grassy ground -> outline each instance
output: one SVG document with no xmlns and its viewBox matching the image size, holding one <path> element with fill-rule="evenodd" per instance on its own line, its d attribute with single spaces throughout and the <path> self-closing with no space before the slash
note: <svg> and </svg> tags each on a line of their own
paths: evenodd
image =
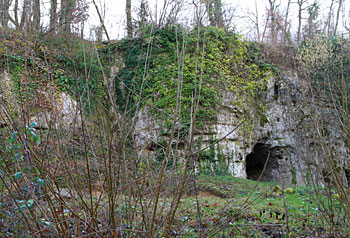
<svg viewBox="0 0 350 238">
<path fill-rule="evenodd" d="M 346 236 L 342 227 L 341 209 L 339 203 L 337 194 L 327 192 L 327 189 L 323 189 L 324 193 L 319 195 L 321 199 L 327 206 L 323 209 L 333 210 L 335 215 L 329 219 L 324 215 L 325 213 L 319 209 L 319 204 L 314 199 L 315 191 L 304 187 L 287 187 L 283 188 L 273 183 L 258 182 L 230 177 L 212 177 L 200 176 L 197 182 L 197 194 L 193 192 L 183 199 L 177 216 L 178 237 L 332 237 L 333 233 L 338 237 L 342 232 Z"/>
<path fill-rule="evenodd" d="M 273 183 L 259 182 L 225 176 L 199 176 L 194 186 L 193 181 L 187 185 L 186 194 L 181 200 L 172 229 L 171 237 L 185 238 L 190 237 L 348 237 L 349 231 L 343 221 L 342 209 L 338 202 L 339 196 L 326 189 L 317 189 L 320 198 L 324 205 L 324 209 L 314 197 L 317 191 L 304 187 L 289 187 L 283 188 Z M 118 209 L 115 211 L 122 225 L 118 228 L 125 231 L 119 237 L 148 237 L 128 231 L 130 226 L 128 218 L 130 211 L 135 212 L 135 224 L 140 223 L 141 207 L 128 208 L 127 203 L 128 199 L 124 196 L 120 196 L 118 200 Z M 15 229 L 25 229 L 24 224 L 18 220 L 20 215 L 15 208 L 11 209 L 11 203 L 0 203 L 0 228 L 20 234 L 25 234 Z M 74 234 L 77 224 L 81 224 L 81 234 L 78 230 L 79 235 L 86 234 L 86 229 L 72 213 L 73 209 L 62 209 L 62 219 L 66 221 L 69 226 L 68 231 Z M 44 233 L 51 237 L 55 237 L 54 225 L 55 221 L 41 218 Z M 106 196 L 102 195 L 97 215 L 103 223 L 103 213 L 106 212 L 105 201 Z M 39 208 L 47 210 L 46 204 L 43 200 L 40 204 L 27 206 L 24 211 L 32 210 L 38 212 Z M 77 207 L 77 215 L 83 216 L 84 212 L 78 208 L 79 204 L 67 197 L 66 205 L 72 203 L 72 207 Z M 167 211 L 169 200 L 167 196 L 163 194 L 160 200 Z M 157 224 L 161 225 L 162 217 L 157 217 Z M 21 237 L 14 235 L 10 235 L 7 237 Z"/>
</svg>

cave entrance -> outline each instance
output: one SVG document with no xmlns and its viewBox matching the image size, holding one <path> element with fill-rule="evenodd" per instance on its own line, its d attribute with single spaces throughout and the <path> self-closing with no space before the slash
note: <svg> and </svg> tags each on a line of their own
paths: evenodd
<svg viewBox="0 0 350 238">
<path fill-rule="evenodd" d="M 350 187 L 350 169 L 344 169 L 345 174 L 347 182 L 348 187 Z"/>
<path fill-rule="evenodd" d="M 247 178 L 253 180 L 258 180 L 262 172 L 261 181 L 271 182 L 272 181 L 276 181 L 277 172 L 278 168 L 278 162 L 274 155 L 274 150 L 270 145 L 262 143 L 257 143 L 254 147 L 252 153 L 248 154 L 246 158 L 246 170 Z M 264 166 L 267 161 L 267 163 L 264 171 Z"/>
</svg>

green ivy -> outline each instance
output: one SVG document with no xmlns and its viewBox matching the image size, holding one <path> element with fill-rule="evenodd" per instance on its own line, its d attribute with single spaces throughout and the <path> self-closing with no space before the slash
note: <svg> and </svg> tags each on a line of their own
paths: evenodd
<svg viewBox="0 0 350 238">
<path fill-rule="evenodd" d="M 2 49 L 7 53 L 0 55 L 0 69 L 6 69 L 10 75 L 13 85 L 11 89 L 20 104 L 27 100 L 34 103 L 37 98 L 39 89 L 48 85 L 52 88 L 52 80 L 64 91 L 77 98 L 82 98 L 84 105 L 94 106 L 98 100 L 105 99 L 105 94 L 102 76 L 102 70 L 108 69 L 111 53 L 107 50 L 109 46 L 97 46 L 103 66 L 100 66 L 95 49 L 90 42 L 83 42 L 79 39 L 72 39 L 71 47 L 60 38 L 44 41 L 37 46 L 34 42 L 30 41 L 26 42 L 20 41 L 20 36 L 10 34 L 0 45 L 0 50 Z"/>
<path fill-rule="evenodd" d="M 186 29 L 176 26 L 172 26 L 167 28 L 148 30 L 141 37 L 132 39 L 125 39 L 121 41 L 117 48 L 122 55 L 125 66 L 117 75 L 116 80 L 117 101 L 121 110 L 133 107 L 133 103 L 140 97 L 147 99 L 148 104 L 152 101 L 153 115 L 160 115 L 168 128 L 171 124 L 173 114 L 175 110 L 178 90 L 179 67 L 184 67 L 180 70 L 183 75 L 183 84 L 181 102 L 181 123 L 184 129 L 189 128 L 191 115 L 192 95 L 201 88 L 201 94 L 197 118 L 197 127 L 199 128 L 209 121 L 215 121 L 222 96 L 222 92 L 228 90 L 234 92 L 240 100 L 231 103 L 242 108 L 247 109 L 265 88 L 266 84 L 267 73 L 270 68 L 263 68 L 256 64 L 249 54 L 248 49 L 249 44 L 238 35 L 232 32 L 227 32 L 222 29 L 213 27 L 201 28 L 199 38 L 197 29 Z M 177 56 L 177 49 L 185 51 L 185 57 L 184 64 L 179 63 Z M 196 62 L 199 68 L 196 73 Z M 196 48 L 198 42 L 201 49 Z M 203 80 L 199 85 L 201 75 Z M 147 58 L 147 51 L 151 52 Z M 141 85 L 145 86 L 142 92 Z M 125 87 L 120 87 L 121 82 Z M 130 95 L 135 95 L 130 100 Z M 151 42 L 152 48 L 148 48 Z M 204 52 L 202 59 L 203 44 Z"/>
</svg>

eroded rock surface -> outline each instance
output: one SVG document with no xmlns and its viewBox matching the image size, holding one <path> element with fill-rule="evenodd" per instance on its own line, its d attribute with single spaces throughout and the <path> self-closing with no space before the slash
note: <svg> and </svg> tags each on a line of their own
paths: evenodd
<svg viewBox="0 0 350 238">
<path fill-rule="evenodd" d="M 38 128 L 43 129 L 54 128 L 58 129 L 59 128 L 68 130 L 74 126 L 80 127 L 80 115 L 77 103 L 69 94 L 62 92 L 54 85 L 49 85 L 44 88 L 42 88 L 31 98 L 26 99 L 25 103 L 26 107 L 24 112 L 23 110 L 18 102 L 18 95 L 16 95 L 10 75 L 5 70 L 0 76 L 0 97 L 2 105 L 5 106 L 8 111 L 9 117 L 19 113 L 25 113 L 30 117 L 29 122 L 36 122 Z M 4 126 L 7 125 L 6 121 L 2 117 L 0 120 L 0 126 Z"/>
<path fill-rule="evenodd" d="M 267 87 L 266 98 L 261 102 L 265 107 L 264 112 L 254 113 L 240 126 L 246 115 L 239 112 L 233 103 L 236 99 L 235 95 L 229 92 L 223 93 L 221 106 L 215 123 L 209 123 L 201 134 L 196 134 L 196 140 L 202 141 L 201 148 L 208 147 L 217 140 L 221 141 L 214 145 L 216 163 L 225 163 L 229 173 L 237 177 L 253 179 L 260 179 L 264 181 L 273 181 L 283 184 L 305 184 L 307 179 L 313 178 L 320 181 L 326 167 L 324 162 L 321 146 L 316 140 L 313 128 L 317 122 L 328 133 L 327 142 L 336 152 L 333 156 L 339 163 L 339 167 L 346 168 L 348 161 L 348 149 L 345 145 L 345 137 L 335 111 L 330 103 L 325 99 L 317 101 L 312 97 L 307 85 L 294 74 L 286 74 L 280 78 L 270 78 Z M 159 129 L 153 119 L 144 111 L 140 115 L 134 134 L 138 137 L 137 143 L 145 148 L 159 138 Z"/>
</svg>

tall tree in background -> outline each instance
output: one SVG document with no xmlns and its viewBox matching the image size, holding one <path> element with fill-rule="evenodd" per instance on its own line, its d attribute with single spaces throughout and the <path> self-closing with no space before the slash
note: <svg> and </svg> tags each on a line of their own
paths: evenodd
<svg viewBox="0 0 350 238">
<path fill-rule="evenodd" d="M 40 0 L 34 0 L 33 2 L 33 6 L 31 14 L 33 16 L 33 20 L 31 26 L 32 24 L 32 29 L 30 29 L 34 32 L 39 32 L 40 30 L 41 11 L 40 6 Z"/>
<path fill-rule="evenodd" d="M 214 2 L 214 12 L 216 24 L 217 27 L 223 28 L 224 26 L 223 14 L 222 1 L 220 0 L 213 0 Z"/>
<path fill-rule="evenodd" d="M 290 33 L 290 26 L 288 16 L 289 16 L 289 12 L 290 8 L 291 0 L 288 0 L 288 1 L 286 9 L 284 21 L 283 34 L 284 35 L 283 40 L 284 45 L 287 41 L 290 45 L 291 44 Z"/>
<path fill-rule="evenodd" d="M 75 6 L 75 0 L 61 0 L 61 7 L 59 21 L 59 26 L 60 32 L 66 35 L 67 36 L 69 36 L 71 32 L 71 26 L 73 19 L 73 13 Z"/>
<path fill-rule="evenodd" d="M 54 33 L 56 32 L 57 22 L 57 0 L 51 0 L 50 3 L 50 17 L 49 28 L 50 34 Z"/>
<path fill-rule="evenodd" d="M 334 29 L 334 33 L 332 34 L 336 35 L 337 30 L 339 22 L 339 18 L 340 12 L 341 9 L 343 4 L 343 0 L 339 0 L 339 3 L 337 11 L 336 20 Z"/>
<path fill-rule="evenodd" d="M 28 28 L 27 23 L 28 25 L 29 11 L 30 5 L 31 5 L 29 0 L 24 0 L 23 3 L 23 7 L 20 24 L 19 27 L 20 30 L 27 30 Z"/>
<path fill-rule="evenodd" d="M 307 8 L 308 16 L 306 25 L 304 27 L 304 39 L 308 38 L 312 38 L 314 35 L 318 33 L 317 18 L 319 14 L 319 5 L 316 1 Z"/>
<path fill-rule="evenodd" d="M 264 28 L 262 35 L 262 40 L 265 40 L 267 37 L 271 44 L 275 44 L 277 41 L 277 33 L 279 26 L 280 22 L 278 22 L 277 18 L 279 18 L 279 13 L 278 15 L 277 10 L 279 6 L 279 4 L 276 4 L 276 0 L 268 0 L 268 6 L 266 10 L 267 12 L 266 16 L 266 20 Z M 268 37 L 265 36 L 269 35 Z"/>
<path fill-rule="evenodd" d="M 331 30 L 331 21 L 333 14 L 333 9 L 334 1 L 336 0 L 331 0 L 331 3 L 329 9 L 327 20 L 325 25 L 324 28 L 323 32 L 325 32 L 326 28 L 327 30 L 327 34 L 329 37 Z"/>
<path fill-rule="evenodd" d="M 102 41 L 102 28 L 108 40 L 108 42 L 110 42 L 110 38 L 106 27 L 104 21 L 104 14 L 102 13 L 101 12 L 97 5 L 95 0 L 92 0 L 93 3 L 95 7 L 97 14 L 98 14 L 101 26 L 97 28 L 101 28 L 96 30 L 98 34 L 97 34 L 99 41 Z"/>
<path fill-rule="evenodd" d="M 277 42 L 278 33 L 279 23 L 278 17 L 279 19 L 278 8 L 280 4 L 276 4 L 276 0 L 269 0 L 269 10 L 268 14 L 270 19 L 270 23 L 268 24 L 270 29 L 270 40 L 273 45 L 275 45 Z"/>
<path fill-rule="evenodd" d="M 6 28 L 8 27 L 8 23 L 10 18 L 9 17 L 9 9 L 11 4 L 11 0 L 0 0 L 0 21 L 1 27 Z"/>
<path fill-rule="evenodd" d="M 130 39 L 133 35 L 132 18 L 131 13 L 131 0 L 126 0 L 126 21 L 127 25 L 126 23 L 127 31 L 127 35 Z"/>
<path fill-rule="evenodd" d="M 165 0 L 162 8 L 160 11 L 160 16 L 157 23 L 158 27 L 168 26 L 177 24 L 178 20 L 178 16 L 179 14 L 183 9 L 184 4 L 184 0 Z"/>
<path fill-rule="evenodd" d="M 298 8 L 298 22 L 297 39 L 297 44 L 299 44 L 301 39 L 301 35 L 302 19 L 302 12 L 305 10 L 304 5 L 307 1 L 308 0 L 297 0 Z"/>
<path fill-rule="evenodd" d="M 261 40 L 260 26 L 259 21 L 259 13 L 257 3 L 257 1 L 255 0 L 255 11 L 248 10 L 248 16 L 253 25 L 253 29 L 251 30 L 255 30 L 257 41 L 260 42 Z"/>
<path fill-rule="evenodd" d="M 224 26 L 222 2 L 221 0 L 205 0 L 207 1 L 202 1 L 205 3 L 210 25 L 223 28 Z"/>
<path fill-rule="evenodd" d="M 14 22 L 13 22 L 16 27 L 16 29 L 19 29 L 18 13 L 18 0 L 15 0 L 14 9 Z"/>
<path fill-rule="evenodd" d="M 145 0 L 141 0 L 140 5 L 140 7 L 138 15 L 139 19 L 138 26 L 140 29 L 146 22 L 147 24 L 148 13 L 147 9 L 148 5 L 147 7 L 147 2 Z"/>
</svg>

